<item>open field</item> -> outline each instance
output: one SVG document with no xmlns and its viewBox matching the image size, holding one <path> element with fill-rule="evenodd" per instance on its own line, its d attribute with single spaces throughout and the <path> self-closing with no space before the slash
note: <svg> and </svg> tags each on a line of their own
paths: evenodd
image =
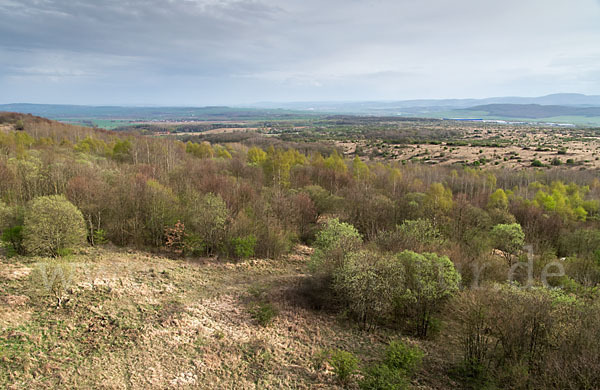
<svg viewBox="0 0 600 390">
<path fill-rule="evenodd" d="M 287 122 L 253 122 L 230 124 L 214 123 L 190 124 L 189 132 L 167 124 L 154 134 L 164 135 L 168 132 L 185 141 L 191 140 L 227 143 L 248 140 L 258 142 L 266 137 L 294 143 L 295 147 L 317 143 L 334 147 L 347 156 L 357 155 L 365 160 L 379 161 L 420 162 L 432 165 L 453 165 L 490 166 L 512 168 L 531 167 L 534 160 L 538 160 L 542 166 L 561 166 L 571 169 L 600 169 L 600 130 L 595 128 L 568 126 L 550 126 L 469 121 L 385 118 L 367 117 L 330 117 L 318 120 Z M 204 128 L 195 130 L 199 125 Z"/>
<path fill-rule="evenodd" d="M 46 260 L 39 258 L 0 258 L 0 386 L 11 389 L 30 388 L 88 388 L 92 387 L 142 389 L 186 388 L 215 389 L 284 388 L 307 389 L 339 387 L 330 368 L 318 359 L 323 350 L 341 348 L 355 352 L 365 364 L 379 357 L 379 349 L 395 335 L 385 330 L 370 332 L 362 331 L 333 314 L 307 308 L 297 293 L 306 277 L 306 263 L 310 249 L 298 246 L 293 253 L 277 261 L 257 259 L 234 263 L 212 259 L 174 260 L 144 252 L 103 249 L 90 249 L 69 259 L 76 271 L 68 286 L 68 300 L 61 309 L 55 307 L 51 298 L 44 296 L 44 286 L 36 283 L 35 275 Z M 270 326 L 262 327 L 251 317 L 252 305 L 259 300 L 268 302 L 278 308 L 279 313 Z M 451 380 L 442 376 L 433 384 L 422 376 L 420 389 L 450 385 Z M 429 356 L 424 370 L 436 369 L 436 357 Z"/>
</svg>

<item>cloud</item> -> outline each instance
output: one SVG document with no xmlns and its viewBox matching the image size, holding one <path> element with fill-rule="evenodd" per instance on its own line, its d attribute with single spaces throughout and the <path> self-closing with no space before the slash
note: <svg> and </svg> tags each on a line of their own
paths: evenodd
<svg viewBox="0 0 600 390">
<path fill-rule="evenodd" d="M 3 99 L 40 99 L 62 82 L 65 86 L 52 99 L 110 103 L 115 99 L 125 97 L 130 100 L 156 98 L 156 105 L 166 101 L 191 104 L 229 103 L 284 99 L 392 99 L 396 98 L 489 96 L 501 93 L 516 94 L 539 94 L 580 89 L 586 78 L 592 83 L 599 68 L 600 12 L 598 0 L 577 0 L 577 5 L 557 0 L 506 0 L 500 3 L 475 0 L 328 0 L 127 0 L 0 0 L 0 87 L 5 91 Z M 29 97 L 20 92 L 29 89 L 37 93 Z M 577 81 L 568 75 L 579 73 Z"/>
</svg>

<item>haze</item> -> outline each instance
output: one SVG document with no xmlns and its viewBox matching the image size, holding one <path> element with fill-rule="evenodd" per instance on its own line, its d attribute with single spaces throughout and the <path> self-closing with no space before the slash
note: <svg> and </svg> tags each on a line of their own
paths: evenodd
<svg viewBox="0 0 600 390">
<path fill-rule="evenodd" d="M 364 0 L 296 1 L 255 0 L 149 0 L 0 0 L 0 103 L 26 102 L 35 103 L 153 105 L 240 105 L 262 101 L 387 100 L 425 98 L 477 98 L 493 96 L 533 96 L 561 92 L 600 94 L 600 0 L 507 0 L 500 2 L 469 0 L 452 1 Z"/>
</svg>

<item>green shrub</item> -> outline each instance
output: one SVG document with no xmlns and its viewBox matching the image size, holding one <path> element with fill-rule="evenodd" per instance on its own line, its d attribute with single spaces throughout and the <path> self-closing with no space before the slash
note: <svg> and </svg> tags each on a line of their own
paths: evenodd
<svg viewBox="0 0 600 390">
<path fill-rule="evenodd" d="M 426 253 L 420 254 L 410 251 L 403 251 L 397 255 L 397 260 L 404 266 L 404 283 L 398 287 L 395 299 L 397 307 L 397 314 L 399 319 L 408 319 L 419 337 L 426 337 L 434 320 L 434 314 L 439 311 L 443 303 L 458 291 L 461 279 L 460 275 L 451 260 L 446 256 L 439 256 L 434 253 Z"/>
<path fill-rule="evenodd" d="M 211 192 L 201 197 L 197 194 L 190 195 L 188 199 L 185 200 L 184 205 L 188 215 L 181 221 L 185 227 L 185 234 L 190 237 L 190 242 L 193 243 L 193 247 L 187 250 L 200 254 L 209 255 L 215 254 L 218 250 L 223 248 L 225 243 L 227 229 L 230 219 L 230 214 L 226 204 L 220 195 L 216 195 Z"/>
<path fill-rule="evenodd" d="M 82 214 L 77 208 L 63 196 L 46 196 L 34 199 L 29 205 L 25 213 L 25 220 L 23 232 L 24 239 L 23 243 L 27 253 L 38 255 L 59 256 L 61 251 L 65 249 L 72 249 L 83 245 L 87 236 L 87 231 Z"/>
<path fill-rule="evenodd" d="M 184 253 L 199 257 L 206 253 L 205 245 L 202 239 L 199 235 L 192 233 L 188 234 L 185 234 L 184 239 Z"/>
<path fill-rule="evenodd" d="M 384 231 L 376 237 L 376 242 L 381 249 L 388 251 L 399 251 L 405 249 L 415 250 L 419 251 L 429 247 L 433 247 L 443 244 L 442 236 L 438 229 L 427 219 L 417 219 L 415 220 L 405 220 L 401 225 L 397 225 L 395 230 L 391 231 Z"/>
<path fill-rule="evenodd" d="M 361 390 L 403 390 L 409 388 L 409 382 L 403 371 L 391 367 L 385 364 L 378 364 L 368 367 L 363 374 L 363 379 L 358 383 Z"/>
<path fill-rule="evenodd" d="M 333 274 L 333 289 L 344 302 L 352 314 L 356 316 L 365 328 L 377 321 L 389 318 L 393 309 L 394 293 L 403 283 L 403 272 L 402 265 L 389 256 L 383 256 L 373 251 L 363 250 L 348 255 L 343 265 L 335 270 Z"/>
<path fill-rule="evenodd" d="M 387 348 L 386 351 L 384 363 L 391 368 L 397 369 L 402 371 L 411 376 L 414 373 L 420 368 L 424 354 L 421 349 L 415 346 L 410 346 L 400 341 L 392 341 Z"/>
<path fill-rule="evenodd" d="M 9 256 L 17 255 L 21 255 L 25 254 L 25 249 L 23 245 L 23 226 L 13 226 L 15 227 L 4 229 L 0 238 L 0 240 L 6 245 Z"/>
<path fill-rule="evenodd" d="M 329 363 L 333 366 L 333 371 L 339 381 L 343 384 L 347 384 L 352 376 L 356 372 L 358 365 L 358 360 L 355 355 L 350 352 L 342 350 L 335 350 L 330 354 Z"/>
<path fill-rule="evenodd" d="M 102 229 L 96 229 L 98 230 L 94 230 L 93 236 L 93 240 L 94 244 L 101 245 L 105 244 L 109 241 L 106 237 L 106 231 Z"/>
<path fill-rule="evenodd" d="M 540 160 L 536 159 L 534 159 L 531 164 L 531 166 L 536 167 L 544 167 L 544 165 Z"/>
<path fill-rule="evenodd" d="M 362 242 L 362 238 L 354 226 L 341 222 L 336 218 L 327 221 L 326 225 L 317 235 L 314 245 L 315 250 L 311 259 L 310 268 L 315 272 L 321 272 L 327 274 L 331 274 L 334 270 L 342 265 L 345 257 L 352 250 L 358 248 Z"/>
<path fill-rule="evenodd" d="M 248 258 L 254 255 L 257 240 L 254 235 L 249 235 L 244 237 L 238 237 L 231 239 L 230 243 L 231 251 L 234 257 L 239 258 Z"/>
<path fill-rule="evenodd" d="M 525 235 L 520 224 L 516 223 L 510 224 L 499 224 L 494 226 L 490 234 L 490 238 L 495 248 L 503 252 L 504 257 L 507 261 L 509 266 L 512 266 L 513 258 L 523 247 L 525 243 Z"/>
</svg>

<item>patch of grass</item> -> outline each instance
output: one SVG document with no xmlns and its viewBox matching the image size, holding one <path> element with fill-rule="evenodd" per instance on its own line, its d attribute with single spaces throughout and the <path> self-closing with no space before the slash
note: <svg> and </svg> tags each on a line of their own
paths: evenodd
<svg viewBox="0 0 600 390">
<path fill-rule="evenodd" d="M 278 314 L 277 308 L 268 302 L 260 302 L 262 303 L 255 304 L 251 311 L 252 318 L 258 322 L 261 326 L 265 327 L 272 323 L 274 319 Z"/>
</svg>

